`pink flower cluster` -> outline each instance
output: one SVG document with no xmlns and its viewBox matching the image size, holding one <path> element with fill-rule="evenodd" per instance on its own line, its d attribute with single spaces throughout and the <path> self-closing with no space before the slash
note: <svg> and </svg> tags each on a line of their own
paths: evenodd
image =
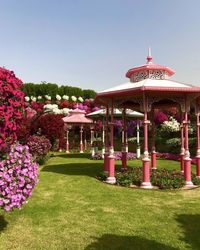
<svg viewBox="0 0 200 250">
<path fill-rule="evenodd" d="M 43 136 L 41 136 L 33 135 L 28 138 L 27 144 L 29 148 L 30 152 L 35 158 L 37 160 L 41 158 L 42 157 L 46 156 L 50 150 L 51 146 L 50 140 Z"/>
<path fill-rule="evenodd" d="M 27 200 L 31 195 L 34 188 L 38 182 L 38 168 L 37 164 L 33 162 L 31 154 L 30 155 L 28 146 L 23 146 L 19 144 L 14 144 L 16 145 L 11 146 L 11 150 L 6 159 L 0 162 L 0 205 L 6 212 L 10 211 L 14 208 L 21 208 L 23 204 L 27 202 Z"/>
<path fill-rule="evenodd" d="M 22 81 L 15 77 L 15 76 L 14 72 L 0 67 L 0 153 L 4 153 L 6 150 L 13 142 L 16 138 L 16 133 L 15 133 L 23 116 L 24 104 L 24 94 L 20 89 L 22 86 Z"/>
<path fill-rule="evenodd" d="M 157 152 L 156 155 L 159 159 L 160 158 L 171 160 L 178 161 L 180 160 L 180 156 L 179 154 L 177 155 L 178 154 L 168 153 L 161 153 Z M 195 157 L 191 157 L 192 162 L 191 160 L 192 165 L 193 164 L 196 164 L 196 159 Z"/>
</svg>

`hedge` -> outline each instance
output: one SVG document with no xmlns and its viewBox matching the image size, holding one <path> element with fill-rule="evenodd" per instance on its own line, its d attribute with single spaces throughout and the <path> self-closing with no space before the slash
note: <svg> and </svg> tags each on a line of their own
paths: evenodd
<svg viewBox="0 0 200 250">
<path fill-rule="evenodd" d="M 49 83 L 43 82 L 39 84 L 29 83 L 25 83 L 23 89 L 22 89 L 26 96 L 36 96 L 34 97 L 41 96 L 50 95 L 54 101 L 57 94 L 61 96 L 66 95 L 70 96 L 74 96 L 78 97 L 80 96 L 86 99 L 94 98 L 96 94 L 97 93 L 93 90 L 89 89 L 82 89 L 77 87 L 67 86 L 69 85 L 64 85 L 58 86 L 60 85 L 53 83 Z"/>
</svg>

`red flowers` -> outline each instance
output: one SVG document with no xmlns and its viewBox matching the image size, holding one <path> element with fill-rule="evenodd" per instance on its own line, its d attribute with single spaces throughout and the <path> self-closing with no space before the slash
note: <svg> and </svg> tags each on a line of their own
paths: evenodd
<svg viewBox="0 0 200 250">
<path fill-rule="evenodd" d="M 24 95 L 22 91 L 21 92 L 22 82 L 20 79 L 16 78 L 14 72 L 0 67 L 0 156 L 4 151 L 5 153 L 6 149 L 10 147 L 16 137 L 15 131 L 19 127 L 20 123 L 20 119 L 21 120 L 23 116 L 24 104 Z"/>
</svg>

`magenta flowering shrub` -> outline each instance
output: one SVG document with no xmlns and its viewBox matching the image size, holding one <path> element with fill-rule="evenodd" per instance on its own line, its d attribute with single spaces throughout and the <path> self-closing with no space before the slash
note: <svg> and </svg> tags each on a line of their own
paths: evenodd
<svg viewBox="0 0 200 250">
<path fill-rule="evenodd" d="M 168 121 L 168 116 L 164 113 L 160 111 L 161 112 L 157 112 L 155 115 L 154 121 L 156 125 L 159 125 L 166 121 Z"/>
<path fill-rule="evenodd" d="M 23 146 L 19 144 L 14 144 L 16 145 L 11 146 L 11 150 L 6 159 L 0 162 L 0 205 L 4 210 L 8 212 L 15 208 L 21 208 L 23 204 L 27 202 L 27 200 L 31 195 L 35 186 L 38 182 L 38 168 L 37 163 L 33 162 L 31 154 L 30 155 L 28 146 Z"/>
<path fill-rule="evenodd" d="M 179 154 L 177 155 L 178 154 L 168 153 L 161 153 L 157 152 L 156 155 L 158 158 L 168 159 L 169 160 L 173 160 L 177 161 L 180 160 L 180 155 Z"/>
<path fill-rule="evenodd" d="M 128 152 L 127 155 L 127 160 L 137 159 L 136 158 L 136 153 Z M 116 152 L 118 151 L 114 152 L 115 160 L 121 160 L 122 158 L 122 152 Z M 93 156 L 92 155 L 92 159 L 95 160 L 101 160 L 102 158 L 102 154 L 98 152 Z"/>
<path fill-rule="evenodd" d="M 2 154 L 8 151 L 8 149 L 13 143 L 16 138 L 16 131 L 20 124 L 21 119 L 23 118 L 24 104 L 24 93 L 20 90 L 22 86 L 22 82 L 20 79 L 16 78 L 14 72 L 0 67 L 0 154 Z"/>
<path fill-rule="evenodd" d="M 28 138 L 27 143 L 30 152 L 36 160 L 37 161 L 38 161 L 42 158 L 46 156 L 50 150 L 52 145 L 51 145 L 50 141 L 46 137 L 42 136 L 33 135 Z"/>
<path fill-rule="evenodd" d="M 161 158 L 170 160 L 179 161 L 180 159 L 180 154 L 166 153 L 161 153 L 157 152 L 156 154 L 158 158 Z M 195 157 L 191 157 L 191 162 L 192 164 L 196 164 L 196 159 Z"/>
</svg>

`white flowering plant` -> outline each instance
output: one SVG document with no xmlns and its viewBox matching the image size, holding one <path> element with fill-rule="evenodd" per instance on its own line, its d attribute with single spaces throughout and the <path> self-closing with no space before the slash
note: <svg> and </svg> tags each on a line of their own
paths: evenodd
<svg viewBox="0 0 200 250">
<path fill-rule="evenodd" d="M 82 97 L 78 97 L 78 101 L 82 103 L 84 101 Z"/>
<path fill-rule="evenodd" d="M 74 102 L 78 101 L 77 100 L 77 97 L 73 96 L 71 96 L 71 100 Z"/>
<path fill-rule="evenodd" d="M 162 132 L 166 132 L 170 133 L 172 132 L 176 132 L 180 131 L 180 124 L 175 118 L 171 117 L 170 117 L 168 121 L 164 121 L 161 125 L 161 130 Z"/>
<path fill-rule="evenodd" d="M 47 104 L 43 106 L 44 110 L 44 113 L 49 113 L 60 114 L 64 114 L 65 116 L 68 115 L 69 111 L 69 109 L 67 108 L 59 109 L 57 104 Z"/>
<path fill-rule="evenodd" d="M 37 99 L 40 100 L 42 99 L 42 96 L 38 96 Z"/>
<path fill-rule="evenodd" d="M 44 112 L 53 112 L 54 109 L 58 109 L 58 105 L 56 104 L 46 104 L 45 106 L 44 104 L 43 110 L 44 108 Z"/>
<path fill-rule="evenodd" d="M 63 100 L 69 100 L 69 96 L 65 95 L 62 96 Z"/>
<path fill-rule="evenodd" d="M 56 100 L 59 101 L 61 100 L 61 96 L 57 94 L 56 96 Z"/>
<path fill-rule="evenodd" d="M 69 111 L 69 109 L 67 108 L 63 108 L 62 111 L 64 115 L 68 115 Z"/>
<path fill-rule="evenodd" d="M 29 102 L 30 101 L 30 97 L 29 96 L 25 96 L 24 98 L 26 102 Z"/>
<path fill-rule="evenodd" d="M 47 100 L 51 100 L 51 96 L 47 95 L 45 95 L 45 97 Z"/>
<path fill-rule="evenodd" d="M 32 95 L 30 99 L 35 102 L 36 102 L 37 98 L 33 96 Z"/>
</svg>

